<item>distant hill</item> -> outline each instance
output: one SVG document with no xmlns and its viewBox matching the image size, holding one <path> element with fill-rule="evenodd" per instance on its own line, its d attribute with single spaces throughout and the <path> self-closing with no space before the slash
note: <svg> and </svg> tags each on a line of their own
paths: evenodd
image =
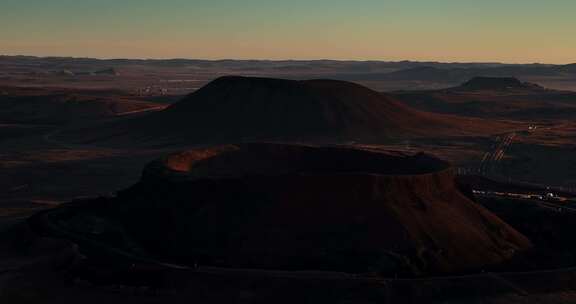
<svg viewBox="0 0 576 304">
<path fill-rule="evenodd" d="M 92 72 L 93 75 L 106 75 L 117 76 L 121 74 L 114 68 L 108 68 L 106 69 L 100 70 Z"/>
<path fill-rule="evenodd" d="M 576 63 L 572 64 L 570 64 L 562 66 L 561 69 L 562 71 L 573 74 L 576 74 Z"/>
<path fill-rule="evenodd" d="M 461 68 L 450 69 L 446 68 L 441 68 L 430 66 L 424 66 L 420 67 L 416 67 L 392 72 L 384 76 L 384 78 L 392 80 L 410 80 L 443 81 L 453 81 L 462 77 L 464 73 L 468 73 L 465 69 Z"/>
<path fill-rule="evenodd" d="M 540 91 L 545 89 L 541 86 L 533 83 L 523 82 L 513 77 L 475 77 L 470 80 L 464 83 L 460 86 L 454 89 L 467 90 L 494 90 L 498 91 L 505 90 L 533 90 Z"/>
<path fill-rule="evenodd" d="M 523 120 L 542 120 L 573 119 L 576 115 L 576 92 L 551 90 L 534 83 L 525 82 L 513 77 L 475 77 L 458 86 L 446 89 L 419 91 L 407 91 L 397 92 L 393 94 L 395 98 L 407 105 L 423 111 L 472 117 Z"/>
</svg>

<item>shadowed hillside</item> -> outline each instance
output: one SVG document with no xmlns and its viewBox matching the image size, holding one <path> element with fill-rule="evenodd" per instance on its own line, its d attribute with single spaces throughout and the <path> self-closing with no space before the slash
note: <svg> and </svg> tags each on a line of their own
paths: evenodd
<svg viewBox="0 0 576 304">
<path fill-rule="evenodd" d="M 140 100 L 132 96 L 128 97 L 119 92 L 113 91 L 84 90 L 40 88 L 29 88 L 7 87 L 0 89 L 0 123 L 58 124 L 92 120 L 115 116 L 124 113 L 149 110 L 162 107 L 156 103 Z"/>
<path fill-rule="evenodd" d="M 171 155 L 152 163 L 146 168 L 142 180 L 113 199 L 90 201 L 58 211 L 51 218 L 70 233 L 86 237 L 134 252 L 145 252 L 157 259 L 189 265 L 197 264 L 222 267 L 300 270 L 322 270 L 409 276 L 465 271 L 502 263 L 531 246 L 529 240 L 485 209 L 472 202 L 457 189 L 449 164 L 427 154 L 408 155 L 399 152 L 364 150 L 346 147 L 323 147 L 270 144 L 242 144 L 199 149 Z M 121 241 L 131 237 L 131 242 Z"/>
</svg>

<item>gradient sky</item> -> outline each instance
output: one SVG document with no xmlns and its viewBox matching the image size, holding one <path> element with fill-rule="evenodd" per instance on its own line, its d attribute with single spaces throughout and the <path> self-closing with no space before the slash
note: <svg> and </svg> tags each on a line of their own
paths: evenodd
<svg viewBox="0 0 576 304">
<path fill-rule="evenodd" d="M 294 0 L 62 0 L 0 0 L 0 54 L 13 54 L 110 58 L 178 58 L 299 59 L 417 60 L 576 63 L 576 0 Z"/>
</svg>

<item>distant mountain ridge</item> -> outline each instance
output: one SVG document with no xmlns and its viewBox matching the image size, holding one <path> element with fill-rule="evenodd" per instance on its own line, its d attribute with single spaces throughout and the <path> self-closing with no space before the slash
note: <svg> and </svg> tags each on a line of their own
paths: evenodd
<svg viewBox="0 0 576 304">
<path fill-rule="evenodd" d="M 432 68 L 441 69 L 440 73 L 452 69 L 459 69 L 461 73 L 468 69 L 500 69 L 501 71 L 522 69 L 528 71 L 562 70 L 570 72 L 574 71 L 576 63 L 564 65 L 548 64 L 512 64 L 493 62 L 447 62 L 425 61 L 388 61 L 370 60 L 366 61 L 358 60 L 241 60 L 230 59 L 214 60 L 177 58 L 173 59 L 104 59 L 69 57 L 51 57 L 17 56 L 0 55 L 0 65 L 11 63 L 20 63 L 61 67 L 66 66 L 79 66 L 83 67 L 92 64 L 106 65 L 110 67 L 117 65 L 128 65 L 149 64 L 163 66 L 184 66 L 189 65 L 203 67 L 253 68 L 255 66 L 268 67 L 274 69 L 291 69 L 291 67 L 301 67 L 305 65 L 316 67 L 327 67 L 342 72 L 346 71 L 359 73 L 370 72 L 375 72 L 385 69 L 392 69 L 397 71 L 416 68 Z"/>
</svg>

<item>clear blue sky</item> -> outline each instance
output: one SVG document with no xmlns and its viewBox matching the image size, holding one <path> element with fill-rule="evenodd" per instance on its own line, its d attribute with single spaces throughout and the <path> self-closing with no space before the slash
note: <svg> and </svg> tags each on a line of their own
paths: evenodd
<svg viewBox="0 0 576 304">
<path fill-rule="evenodd" d="M 349 59 L 473 61 L 538 62 L 563 63 L 576 62 L 576 0 L 387 0 L 292 0 L 288 1 L 260 0 L 98 0 L 0 0 L 0 54 L 58 55 L 69 56 L 151 58 L 249 58 L 272 59 L 315 59 L 322 58 Z"/>
</svg>

